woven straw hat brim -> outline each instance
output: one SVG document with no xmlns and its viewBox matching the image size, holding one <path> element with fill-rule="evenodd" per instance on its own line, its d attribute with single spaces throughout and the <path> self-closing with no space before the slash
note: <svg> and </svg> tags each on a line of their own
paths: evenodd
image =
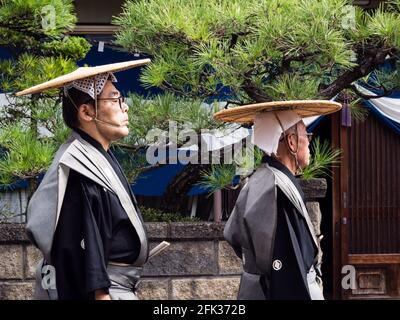
<svg viewBox="0 0 400 320">
<path fill-rule="evenodd" d="M 214 119 L 225 122 L 233 122 L 245 124 L 245 123 L 252 124 L 256 115 L 261 113 L 275 111 L 284 111 L 291 110 L 297 112 L 301 118 L 333 113 L 341 109 L 342 105 L 338 102 L 323 100 L 292 100 L 290 101 L 279 101 L 260 103 L 235 107 L 228 109 L 222 110 L 214 114 Z"/>
<path fill-rule="evenodd" d="M 109 72 L 116 72 L 126 70 L 131 68 L 138 67 L 149 63 L 152 61 L 149 59 L 142 59 L 140 60 L 136 60 L 124 62 L 110 64 L 92 67 L 81 67 L 74 71 L 65 75 L 56 78 L 38 85 L 34 86 L 16 93 L 16 96 L 19 96 L 38 93 L 49 89 L 58 88 L 63 86 L 70 82 L 94 76 L 98 74 Z"/>
</svg>

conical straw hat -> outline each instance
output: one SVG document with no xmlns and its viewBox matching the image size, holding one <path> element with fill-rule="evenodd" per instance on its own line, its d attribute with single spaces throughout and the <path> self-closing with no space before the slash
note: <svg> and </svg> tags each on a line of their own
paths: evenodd
<svg viewBox="0 0 400 320">
<path fill-rule="evenodd" d="M 142 59 L 140 60 L 136 60 L 124 62 L 110 64 L 92 67 L 81 67 L 74 71 L 65 75 L 61 76 L 51 80 L 16 93 L 16 96 L 20 96 L 24 95 L 38 93 L 50 89 L 61 87 L 73 81 L 82 79 L 94 76 L 98 74 L 109 72 L 116 72 L 121 71 L 132 68 L 141 66 L 147 64 L 152 60 L 148 59 Z"/>
<path fill-rule="evenodd" d="M 300 117 L 308 117 L 332 113 L 341 109 L 342 105 L 337 102 L 325 100 L 293 100 L 289 101 L 277 101 L 260 103 L 240 106 L 222 110 L 214 114 L 214 119 L 225 122 L 248 123 L 253 123 L 256 115 L 260 113 L 275 111 L 292 110 L 299 114 Z"/>
</svg>

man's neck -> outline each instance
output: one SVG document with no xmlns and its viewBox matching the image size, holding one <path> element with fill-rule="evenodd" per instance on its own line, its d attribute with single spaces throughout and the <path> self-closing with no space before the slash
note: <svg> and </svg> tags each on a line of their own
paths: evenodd
<svg viewBox="0 0 400 320">
<path fill-rule="evenodd" d="M 292 155 L 288 155 L 286 154 L 282 156 L 279 156 L 277 159 L 284 165 L 285 165 L 292 174 L 295 175 L 296 173 L 297 168 L 296 167 L 295 160 L 294 160 Z"/>
<path fill-rule="evenodd" d="M 104 150 L 107 152 L 110 146 L 110 141 L 106 140 L 99 132 L 85 129 L 86 128 L 79 127 L 80 130 L 84 132 L 95 140 L 99 143 L 100 143 Z"/>
</svg>

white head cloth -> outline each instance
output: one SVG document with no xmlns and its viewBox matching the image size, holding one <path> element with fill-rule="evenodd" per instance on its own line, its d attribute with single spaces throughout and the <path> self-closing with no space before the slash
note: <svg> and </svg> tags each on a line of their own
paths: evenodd
<svg viewBox="0 0 400 320">
<path fill-rule="evenodd" d="M 295 112 L 293 111 L 270 111 L 272 112 L 267 112 L 256 115 L 254 122 L 252 139 L 252 143 L 257 146 L 269 155 L 276 154 L 278 147 L 280 137 L 282 133 L 303 119 Z M 278 122 L 277 116 L 280 120 Z M 283 131 L 281 126 L 281 125 L 283 126 Z"/>
<path fill-rule="evenodd" d="M 67 95 L 67 90 L 73 87 L 81 91 L 86 93 L 94 99 L 98 95 L 102 92 L 108 79 L 113 82 L 117 82 L 117 80 L 113 73 L 107 72 L 108 73 L 104 73 L 91 77 L 82 79 L 71 82 L 64 86 L 64 94 Z M 96 89 L 94 87 L 96 83 Z"/>
</svg>

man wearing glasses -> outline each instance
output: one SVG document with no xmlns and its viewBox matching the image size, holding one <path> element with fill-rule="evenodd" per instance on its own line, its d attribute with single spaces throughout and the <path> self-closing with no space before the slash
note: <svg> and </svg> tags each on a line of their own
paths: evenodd
<svg viewBox="0 0 400 320">
<path fill-rule="evenodd" d="M 28 207 L 27 232 L 30 239 L 41 250 L 44 259 L 38 264 L 35 299 L 92 299 L 101 300 L 116 299 L 123 300 L 136 299 L 136 289 L 143 265 L 148 260 L 148 242 L 142 219 L 129 184 L 118 162 L 110 150 L 110 143 L 128 135 L 128 107 L 120 93 L 112 83 L 117 81 L 113 72 L 144 65 L 151 60 L 146 59 L 93 67 L 80 68 L 73 72 L 20 92 L 16 95 L 34 94 L 53 88 L 63 88 L 63 98 L 62 111 L 65 124 L 73 130 L 70 138 L 59 149 L 53 162 L 31 200 Z"/>
<path fill-rule="evenodd" d="M 319 243 L 305 205 L 304 195 L 295 175 L 308 165 L 310 160 L 309 146 L 312 134 L 307 133 L 302 117 L 330 113 L 340 109 L 341 105 L 335 102 L 318 101 L 281 101 L 261 103 L 223 110 L 213 115 L 217 120 L 241 123 L 253 123 L 253 143 L 265 152 L 263 163 L 250 177 L 241 192 L 224 230 L 224 236 L 243 263 L 243 272 L 237 299 L 298 300 L 317 300 L 324 299 L 321 285 Z"/>
</svg>

